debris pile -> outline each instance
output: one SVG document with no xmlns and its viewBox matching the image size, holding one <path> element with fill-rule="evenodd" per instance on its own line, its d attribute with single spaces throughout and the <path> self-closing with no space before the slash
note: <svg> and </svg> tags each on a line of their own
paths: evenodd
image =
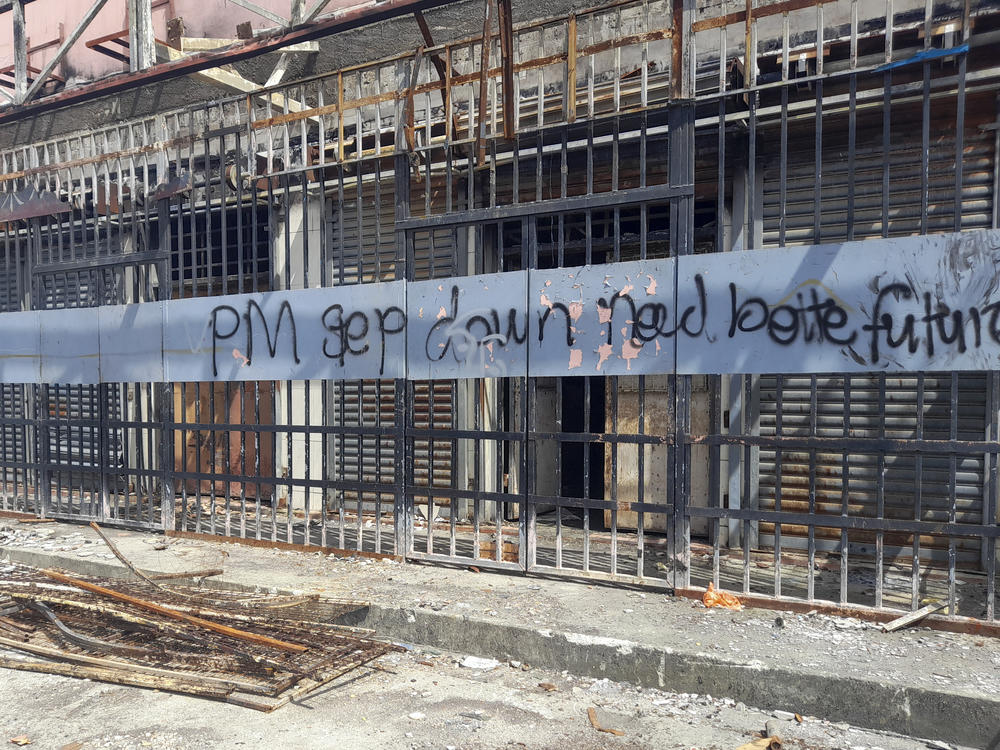
<svg viewBox="0 0 1000 750">
<path fill-rule="evenodd" d="M 322 600 L 315 596 L 281 596 L 212 590 L 190 585 L 167 586 L 129 566 L 141 580 L 134 581 L 70 575 L 18 565 L 0 566 L 0 667 L 78 677 L 117 684 L 158 689 L 209 698 L 270 712 L 400 647 L 376 640 L 373 632 L 333 623 L 364 607 L 364 603 Z"/>
</svg>

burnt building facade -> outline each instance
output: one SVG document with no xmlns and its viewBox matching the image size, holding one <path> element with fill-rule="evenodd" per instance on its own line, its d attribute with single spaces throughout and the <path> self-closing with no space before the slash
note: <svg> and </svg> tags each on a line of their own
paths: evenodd
<svg viewBox="0 0 1000 750">
<path fill-rule="evenodd" d="M 339 9 L 212 50 L 185 44 L 176 18 L 168 42 L 146 31 L 153 57 L 131 71 L 23 98 L 0 110 L 1 306 L 13 330 L 38 331 L 40 365 L 28 373 L 11 343 L 1 366 L 0 508 L 9 512 L 324 547 L 695 591 L 709 582 L 752 596 L 910 609 L 928 594 L 948 596 L 950 616 L 995 619 L 999 390 L 990 296 L 997 271 L 1000 4 L 846 0 L 730 5 L 628 0 L 594 8 L 501 3 L 393 2 Z M 911 320 L 891 324 L 837 287 L 840 273 L 872 264 L 872 295 L 897 282 L 893 300 L 938 290 Z M 121 332 L 151 309 L 162 323 L 151 351 L 102 338 L 93 373 L 71 331 L 84 318 Z M 328 290 L 319 338 L 292 351 L 277 330 L 290 325 L 267 300 L 304 300 L 307 290 Z M 765 300 L 755 291 L 787 271 L 789 293 Z M 170 363 L 179 350 L 210 358 L 216 369 Z M 205 312 L 209 327 L 181 327 L 189 310 Z M 278 369 L 250 370 L 253 346 Z M 382 346 L 378 371 L 353 365 Z M 477 311 L 454 338 L 459 304 Z M 385 337 L 403 336 L 406 350 L 397 361 Z M 580 344 L 606 323 L 608 343 Z M 974 307 L 945 308 L 948 289 Z M 410 355 L 420 327 L 426 361 Z M 375 312 L 352 318 L 347 298 Z M 708 315 L 729 316 L 717 336 Z M 242 337 L 255 319 L 265 338 Z M 848 338 L 849 315 L 867 324 Z"/>
</svg>

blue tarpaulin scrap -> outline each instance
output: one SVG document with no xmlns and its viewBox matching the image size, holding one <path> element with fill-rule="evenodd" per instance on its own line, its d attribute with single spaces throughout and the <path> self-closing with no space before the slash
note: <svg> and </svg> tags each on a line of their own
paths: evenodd
<svg viewBox="0 0 1000 750">
<path fill-rule="evenodd" d="M 877 73 L 927 61 L 940 58 L 967 53 L 970 49 L 967 43 L 955 47 L 944 49 L 938 49 L 936 48 L 924 50 L 908 58 L 902 60 L 891 62 L 876 68 L 873 72 Z"/>
</svg>

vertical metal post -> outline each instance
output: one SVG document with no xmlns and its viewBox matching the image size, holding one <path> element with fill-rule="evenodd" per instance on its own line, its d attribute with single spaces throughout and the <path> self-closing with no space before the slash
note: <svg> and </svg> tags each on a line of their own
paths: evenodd
<svg viewBox="0 0 1000 750">
<path fill-rule="evenodd" d="M 175 526 L 174 446 L 175 436 L 173 425 L 175 420 L 174 407 L 174 385 L 169 382 L 159 384 L 160 407 L 159 420 L 161 453 L 160 458 L 161 486 L 161 522 L 165 530 L 173 530 Z M 171 254 L 170 239 L 170 214 L 168 200 L 164 199 L 158 202 L 157 210 L 158 214 L 159 250 L 161 254 Z M 169 260 L 161 260 L 158 264 L 158 276 L 160 280 L 160 299 L 167 300 L 171 299 L 172 285 L 171 268 Z M 182 413 L 184 408 L 182 399 L 181 406 Z"/>
<path fill-rule="evenodd" d="M 673 0 L 672 90 L 673 97 L 668 114 L 669 152 L 669 181 L 672 187 L 691 186 L 691 192 L 673 200 L 670 206 L 670 243 L 676 257 L 692 254 L 693 249 L 694 206 L 693 195 L 694 171 L 694 107 L 691 95 L 690 67 L 684 64 L 685 47 L 692 37 L 686 32 L 690 25 L 693 6 L 690 0 Z M 689 511 L 691 447 L 689 443 L 691 376 L 679 376 L 674 372 L 674 442 L 669 469 L 673 491 L 673 586 L 687 587 L 690 579 L 689 568 L 690 520 Z M 678 271 L 675 265 L 674 290 L 675 305 L 678 298 Z M 679 360 L 678 337 L 674 337 L 675 362 Z"/>
<path fill-rule="evenodd" d="M 115 469 L 109 437 L 108 414 L 112 401 L 111 394 L 113 386 L 106 383 L 96 385 L 96 391 L 98 399 L 98 437 L 97 444 L 98 448 L 99 498 L 99 505 L 96 509 L 91 505 L 91 512 L 101 520 L 106 521 L 111 515 L 109 479 L 109 474 Z"/>
<path fill-rule="evenodd" d="M 146 69 L 155 63 L 155 41 L 152 24 L 151 0 L 129 0 L 129 30 L 130 70 L 133 72 Z"/>
<path fill-rule="evenodd" d="M 12 0 L 13 24 L 14 68 L 15 75 L 14 102 L 19 104 L 24 101 L 27 88 L 27 62 L 28 58 L 27 39 L 25 28 L 24 5 L 24 0 Z"/>
<path fill-rule="evenodd" d="M 397 555 L 407 556 L 412 548 L 412 505 L 408 500 L 407 485 L 412 472 L 412 454 L 407 443 L 407 427 L 409 422 L 410 384 L 405 377 L 395 379 L 394 424 L 395 439 L 394 450 L 394 497 L 395 551 Z M 405 150 L 404 127 L 404 118 L 400 116 L 401 108 L 397 103 L 397 114 L 396 143 L 401 145 L 394 158 L 395 186 L 395 221 L 399 222 L 408 218 L 410 211 L 410 153 Z M 395 278 L 410 280 L 413 275 L 409 249 L 409 233 L 404 230 L 396 230 L 396 248 Z M 428 517 L 429 530 L 433 519 Z"/>
<path fill-rule="evenodd" d="M 486 157 L 487 115 L 486 117 L 489 80 L 490 56 L 492 44 L 492 19 L 491 14 L 493 0 L 486 0 L 484 4 L 484 19 L 480 65 L 479 87 L 478 91 L 476 148 L 477 152 L 477 166 L 481 166 L 485 163 Z"/>
<path fill-rule="evenodd" d="M 51 491 L 51 450 L 49 410 L 50 406 L 49 385 L 44 383 L 34 388 L 36 482 L 36 510 L 42 518 L 51 515 L 52 502 Z M 27 228 L 28 236 L 25 251 L 27 262 L 25 271 L 29 286 L 28 291 L 29 298 L 28 310 L 38 309 L 41 304 L 40 295 L 37 291 L 37 283 L 32 277 L 33 265 L 38 262 L 40 251 L 40 231 L 37 218 L 29 219 Z"/>
<path fill-rule="evenodd" d="M 174 433 L 172 428 L 173 418 L 173 389 L 171 383 L 163 382 L 155 386 L 159 392 L 158 426 L 161 432 L 160 449 L 161 508 L 160 521 L 165 530 L 173 530 L 175 522 L 175 498 L 173 480 L 173 441 Z"/>
</svg>

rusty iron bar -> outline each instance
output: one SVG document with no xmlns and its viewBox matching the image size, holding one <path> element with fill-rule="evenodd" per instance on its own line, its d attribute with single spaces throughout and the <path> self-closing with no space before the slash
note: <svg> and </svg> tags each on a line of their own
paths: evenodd
<svg viewBox="0 0 1000 750">
<path fill-rule="evenodd" d="M 746 0 L 745 4 L 744 19 L 744 87 L 749 88 L 755 85 L 756 81 L 755 69 L 756 65 L 756 50 L 751 49 L 753 42 L 753 13 L 752 0 Z M 747 97 L 755 96 L 753 92 L 748 92 Z"/>
<path fill-rule="evenodd" d="M 457 115 L 452 110 L 451 102 L 450 47 L 445 47 L 445 57 L 444 61 L 437 52 L 430 54 L 430 58 L 439 79 L 441 92 L 442 106 L 448 118 L 449 126 L 448 141 L 456 138 L 459 131 L 459 123 Z M 414 17 L 417 23 L 427 48 L 436 48 L 432 34 L 422 12 L 416 10 Z M 462 148 L 463 154 L 466 149 Z"/>
<path fill-rule="evenodd" d="M 420 64 L 421 65 L 424 49 L 422 46 L 417 48 L 411 64 L 410 79 L 407 89 L 405 105 L 405 130 L 406 144 L 409 151 L 413 152 L 416 148 L 415 126 L 414 122 L 415 110 L 414 91 L 418 81 Z"/>
<path fill-rule="evenodd" d="M 286 123 L 338 112 L 342 109 L 360 108 L 381 102 L 396 100 L 400 95 L 398 91 L 380 93 L 327 105 L 255 120 L 250 125 L 252 129 L 260 129 Z M 622 47 L 648 42 L 664 40 L 672 37 L 672 30 L 668 27 L 598 42 L 580 49 L 576 53 L 577 59 Z M 556 53 L 514 64 L 513 69 L 515 73 L 532 70 L 564 62 L 569 59 L 567 53 Z M 418 85 L 413 89 L 416 94 L 449 89 L 447 82 L 430 81 Z M 481 72 L 474 72 L 450 77 L 451 87 L 475 82 L 481 78 Z M 490 77 L 501 76 L 502 68 L 498 66 L 487 71 Z M 0 174 L 0 181 L 5 177 Z"/>
<path fill-rule="evenodd" d="M 489 73 L 493 31 L 492 26 L 492 12 L 493 0 L 484 0 L 484 14 L 483 33 L 481 39 L 481 52 L 480 69 L 478 74 L 479 84 L 477 114 L 476 142 L 477 166 L 481 166 L 485 163 L 487 127 L 486 117 Z"/>
<path fill-rule="evenodd" d="M 671 99 L 680 100 L 684 94 L 683 77 L 684 79 L 683 52 L 684 35 L 683 30 L 683 0 L 672 0 L 672 17 L 671 72 Z M 747 0 L 748 8 L 751 0 Z"/>
<path fill-rule="evenodd" d="M 747 2 L 745 9 L 724 15 L 707 19 L 703 19 L 692 24 L 692 31 L 696 33 L 702 31 L 719 28 L 745 22 L 749 16 L 759 18 L 782 14 L 797 10 L 812 8 L 818 5 L 834 2 L 837 0 L 783 0 L 785 1 L 761 6 L 755 9 L 751 8 L 751 2 Z"/>
<path fill-rule="evenodd" d="M 511 0 L 496 0 L 498 21 L 501 60 L 503 135 L 506 140 L 513 140 L 515 136 L 514 115 L 516 104 L 514 85 L 514 65 L 513 28 Z"/>
<path fill-rule="evenodd" d="M 577 96 L 577 37 L 578 31 L 576 14 L 570 14 L 567 21 L 566 90 L 567 107 L 566 116 L 567 124 L 576 122 Z"/>
<path fill-rule="evenodd" d="M 418 10 L 413 14 L 425 43 L 425 47 L 432 48 L 436 46 L 434 42 L 432 34 L 422 12 Z M 429 56 L 436 70 L 440 80 L 443 82 L 447 79 L 446 70 L 446 66 L 440 55 L 435 52 Z"/>
<path fill-rule="evenodd" d="M 308 647 L 244 631 L 207 620 L 182 613 L 172 609 L 87 582 L 67 576 L 52 570 L 44 569 L 42 573 L 62 583 L 70 585 L 120 601 L 125 602 L 167 617 L 238 639 L 281 650 L 300 653 L 308 650 Z"/>
</svg>

